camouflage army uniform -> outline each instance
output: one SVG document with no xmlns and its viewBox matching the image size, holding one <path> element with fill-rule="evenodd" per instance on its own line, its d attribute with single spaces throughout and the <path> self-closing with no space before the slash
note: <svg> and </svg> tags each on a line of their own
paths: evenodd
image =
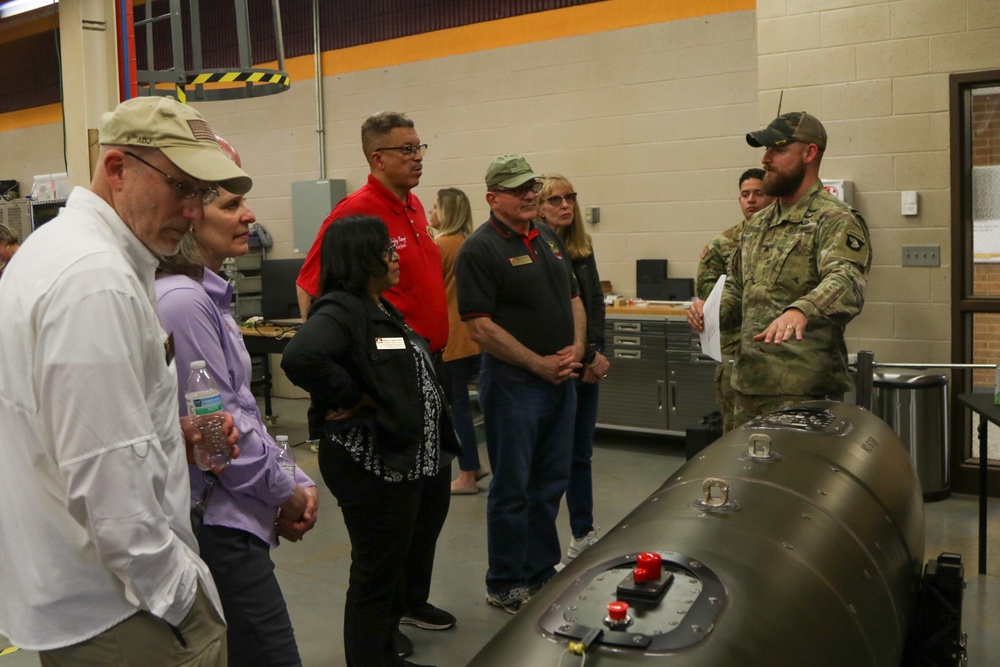
<svg viewBox="0 0 1000 667">
<path fill-rule="evenodd" d="M 866 223 L 859 214 L 823 190 L 819 181 L 785 212 L 778 202 L 757 214 L 745 225 L 740 251 L 732 258 L 732 280 L 727 280 L 721 311 L 722 327 L 733 326 L 742 318 L 740 343 L 733 372 L 732 385 L 740 395 L 760 400 L 766 406 L 768 397 L 782 397 L 782 404 L 824 397 L 839 399 L 852 387 L 848 374 L 844 328 L 863 308 L 866 277 L 871 264 L 870 238 Z M 802 340 L 777 345 L 754 341 L 752 337 L 764 331 L 783 311 L 791 307 L 801 310 L 809 320 Z M 737 409 L 737 422 L 743 417 Z"/>
<path fill-rule="evenodd" d="M 741 222 L 718 235 L 703 249 L 697 272 L 695 290 L 697 298 L 704 300 L 708 298 L 720 275 L 729 273 L 730 260 L 739 247 L 741 231 L 745 223 Z M 739 345 L 740 331 L 738 326 L 720 330 L 720 343 L 723 361 L 716 366 L 715 377 L 717 399 L 723 419 L 723 431 L 728 432 L 734 429 L 734 392 L 730 383 L 732 367 L 731 361 Z"/>
</svg>

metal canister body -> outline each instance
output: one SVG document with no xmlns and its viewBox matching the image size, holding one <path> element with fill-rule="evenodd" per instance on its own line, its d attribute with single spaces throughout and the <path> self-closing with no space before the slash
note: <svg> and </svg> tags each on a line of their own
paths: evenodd
<svg viewBox="0 0 1000 667">
<path fill-rule="evenodd" d="M 884 667 L 900 663 L 923 561 L 924 527 L 920 487 L 906 449 L 891 428 L 871 413 L 839 403 L 816 402 L 768 415 L 719 439 L 680 469 L 618 525 L 544 586 L 472 661 L 471 666 L 556 664 L 572 641 L 591 640 L 586 665 L 754 666 L 771 667 L 811 665 Z M 669 591 L 656 604 L 642 604 L 632 609 L 634 621 L 626 630 L 602 626 L 603 606 L 615 599 L 617 587 L 642 552 L 658 552 L 675 575 Z"/>
</svg>

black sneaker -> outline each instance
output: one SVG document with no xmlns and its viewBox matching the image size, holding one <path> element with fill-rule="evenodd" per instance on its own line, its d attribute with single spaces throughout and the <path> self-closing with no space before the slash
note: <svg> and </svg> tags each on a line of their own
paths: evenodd
<svg viewBox="0 0 1000 667">
<path fill-rule="evenodd" d="M 526 587 L 516 587 L 503 592 L 493 592 L 487 589 L 486 598 L 487 604 L 500 608 L 512 615 L 517 613 L 525 602 L 527 602 L 531 595 L 530 589 Z"/>
<path fill-rule="evenodd" d="M 414 650 L 413 642 L 404 634 L 397 630 L 393 637 L 394 648 L 399 657 L 404 658 L 413 654 Z"/>
<path fill-rule="evenodd" d="M 400 619 L 400 624 L 414 625 L 419 628 L 429 630 L 445 630 L 454 626 L 457 622 L 455 617 L 450 613 L 434 606 L 428 603 L 424 603 L 420 608 L 406 612 Z"/>
</svg>

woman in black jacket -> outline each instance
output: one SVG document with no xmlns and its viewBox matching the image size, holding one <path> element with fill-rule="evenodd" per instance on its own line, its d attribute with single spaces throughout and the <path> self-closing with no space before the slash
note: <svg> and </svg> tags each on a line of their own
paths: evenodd
<svg viewBox="0 0 1000 667">
<path fill-rule="evenodd" d="M 348 667 L 373 667 L 413 665 L 398 656 L 392 642 L 402 610 L 403 562 L 409 554 L 412 537 L 426 530 L 419 521 L 422 485 L 438 474 L 441 448 L 456 454 L 458 447 L 444 395 L 434 373 L 426 342 L 411 330 L 397 309 L 380 295 L 399 282 L 398 256 L 383 223 L 378 217 L 356 215 L 330 224 L 321 243 L 321 297 L 311 306 L 308 318 L 288 344 L 280 365 L 292 382 L 310 392 L 313 404 L 327 413 L 319 451 L 319 467 L 325 482 L 340 505 L 352 544 L 352 562 L 345 611 L 345 648 Z"/>
</svg>

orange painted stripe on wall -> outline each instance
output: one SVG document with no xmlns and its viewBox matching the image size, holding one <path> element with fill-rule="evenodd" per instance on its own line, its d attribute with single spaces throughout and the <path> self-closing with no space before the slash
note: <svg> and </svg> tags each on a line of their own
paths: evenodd
<svg viewBox="0 0 1000 667">
<path fill-rule="evenodd" d="M 62 123 L 62 105 L 57 103 L 38 107 L 0 114 L 0 132 L 21 128 L 51 123 Z"/>
<path fill-rule="evenodd" d="M 590 4 L 530 14 L 324 52 L 321 59 L 324 76 L 341 74 L 541 41 L 752 9 L 756 8 L 756 0 L 607 0 Z M 0 131 L 61 121 L 60 105 L 56 104 L 0 115 Z M 285 67 L 293 83 L 314 79 L 314 59 L 311 54 L 285 60 Z M 277 69 L 277 62 L 257 64 L 257 67 Z"/>
<path fill-rule="evenodd" d="M 419 61 L 534 42 L 744 10 L 756 8 L 756 0 L 608 0 L 600 2 L 463 26 L 322 53 L 322 64 L 324 76 Z M 313 76 L 312 57 L 309 56 L 308 78 Z M 306 71 L 300 76 L 293 76 L 293 81 L 306 77 Z"/>
</svg>

